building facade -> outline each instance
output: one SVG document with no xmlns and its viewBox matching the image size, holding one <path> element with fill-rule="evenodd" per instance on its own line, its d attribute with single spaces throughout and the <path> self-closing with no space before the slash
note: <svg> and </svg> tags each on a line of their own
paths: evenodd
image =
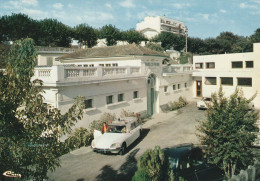
<svg viewBox="0 0 260 181">
<path fill-rule="evenodd" d="M 170 32 L 175 34 L 186 35 L 188 34 L 188 30 L 184 23 L 184 22 L 179 21 L 164 17 L 159 16 L 155 17 L 148 16 L 143 19 L 145 20 L 141 22 L 136 25 L 136 30 L 142 33 L 146 38 L 150 39 L 162 32 Z"/>
<path fill-rule="evenodd" d="M 251 98 L 254 94 L 258 93 L 254 101 L 255 108 L 260 109 L 260 47 L 260 43 L 255 43 L 253 46 L 253 52 L 243 53 L 223 54 L 219 55 L 215 55 L 193 56 L 193 85 L 193 93 L 194 97 L 210 97 L 212 93 L 213 93 L 219 90 L 221 85 L 226 96 L 230 95 L 234 92 L 236 88 L 242 89 L 246 98 Z"/>
<path fill-rule="evenodd" d="M 161 111 L 161 107 L 171 101 L 176 101 L 181 95 L 189 100 L 192 98 L 191 92 L 192 88 L 192 81 L 191 77 L 192 71 L 192 65 L 163 65 L 164 60 L 168 58 L 165 54 L 158 52 L 136 45 L 123 45 L 125 46 L 102 47 L 97 48 L 85 49 L 57 58 L 61 64 L 49 67 L 37 67 L 35 70 L 35 77 L 44 81 L 45 101 L 60 109 L 63 112 L 67 111 L 72 105 L 75 98 L 79 95 L 84 97 L 84 102 L 85 106 L 83 119 L 78 122 L 74 127 L 87 127 L 94 120 L 98 120 L 102 114 L 106 112 L 114 114 L 119 117 L 121 113 L 122 109 L 137 113 L 152 115 Z"/>
</svg>

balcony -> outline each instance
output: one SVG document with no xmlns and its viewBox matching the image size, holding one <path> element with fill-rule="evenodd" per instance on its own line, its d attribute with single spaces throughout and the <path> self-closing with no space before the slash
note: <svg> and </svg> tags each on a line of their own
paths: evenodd
<svg viewBox="0 0 260 181">
<path fill-rule="evenodd" d="M 108 81 L 115 80 L 133 79 L 143 77 L 145 77 L 145 75 L 141 73 L 141 68 L 136 66 L 116 67 L 78 67 L 58 65 L 57 66 L 47 67 L 35 67 L 35 74 L 33 79 L 39 79 L 43 81 L 45 86 L 59 86 L 74 85 L 85 83 L 91 83 Z"/>
<path fill-rule="evenodd" d="M 163 66 L 162 69 L 162 75 L 165 76 L 169 76 L 174 75 L 179 73 L 186 74 L 192 74 L 193 70 L 192 64 L 182 64 L 184 65 L 179 64 L 177 65 Z"/>
</svg>

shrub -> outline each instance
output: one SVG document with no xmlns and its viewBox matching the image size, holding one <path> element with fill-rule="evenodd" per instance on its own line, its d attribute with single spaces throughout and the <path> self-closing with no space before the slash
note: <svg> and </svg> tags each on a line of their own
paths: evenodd
<svg viewBox="0 0 260 181">
<path fill-rule="evenodd" d="M 85 128 L 82 127 L 75 129 L 75 131 L 70 135 L 68 139 L 65 140 L 65 142 L 71 151 L 72 150 L 79 148 L 83 146 L 87 146 L 90 145 L 91 142 L 93 138 L 93 135 Z"/>
<path fill-rule="evenodd" d="M 140 158 L 138 162 L 138 171 L 141 172 L 139 175 L 143 175 L 142 172 L 146 172 L 146 173 L 151 180 L 155 181 L 159 181 L 163 180 L 168 179 L 168 170 L 169 166 L 168 157 L 166 157 L 163 150 L 158 146 L 156 146 L 153 151 L 150 149 L 145 152 Z"/>
<path fill-rule="evenodd" d="M 169 102 L 168 104 L 169 108 L 171 111 L 179 109 L 186 106 L 188 103 L 186 99 L 181 96 L 180 96 L 178 100 L 179 101 Z"/>
<path fill-rule="evenodd" d="M 137 170 L 139 171 L 135 172 L 135 174 L 132 179 L 132 181 L 151 181 L 151 179 L 148 175 L 146 171 L 142 170 Z"/>
<path fill-rule="evenodd" d="M 122 109 L 120 116 L 121 117 L 137 117 L 139 123 L 142 123 L 141 116 L 140 114 L 132 112 L 131 111 Z"/>
<path fill-rule="evenodd" d="M 103 113 L 100 118 L 100 121 L 103 123 L 104 122 L 108 123 L 113 122 L 116 118 L 115 114 L 107 113 Z"/>
</svg>

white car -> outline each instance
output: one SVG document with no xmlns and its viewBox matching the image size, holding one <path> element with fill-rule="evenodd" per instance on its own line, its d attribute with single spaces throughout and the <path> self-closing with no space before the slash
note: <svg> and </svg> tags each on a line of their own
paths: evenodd
<svg viewBox="0 0 260 181">
<path fill-rule="evenodd" d="M 197 108 L 200 109 L 207 109 L 208 108 L 207 103 L 208 105 L 211 101 L 211 98 L 209 97 L 203 97 L 201 101 L 200 99 L 197 103 Z"/>
<path fill-rule="evenodd" d="M 93 151 L 105 153 L 112 153 L 119 154 L 123 155 L 125 152 L 127 147 L 128 147 L 137 139 L 141 136 L 142 127 L 141 126 L 138 122 L 136 117 L 126 117 L 124 118 L 123 118 L 119 121 L 115 121 L 112 123 L 108 125 L 108 131 L 103 134 L 99 131 L 95 130 L 94 133 L 94 139 L 91 144 Z"/>
</svg>

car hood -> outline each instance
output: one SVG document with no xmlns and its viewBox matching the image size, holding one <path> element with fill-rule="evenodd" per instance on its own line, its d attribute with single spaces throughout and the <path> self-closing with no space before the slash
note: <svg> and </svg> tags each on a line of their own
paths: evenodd
<svg viewBox="0 0 260 181">
<path fill-rule="evenodd" d="M 124 132 L 124 134 L 120 133 L 104 133 L 104 134 L 95 139 L 94 140 L 96 149 L 97 148 L 105 148 L 103 149 L 109 148 L 112 144 L 117 143 L 121 143 L 120 141 L 124 138 L 125 134 Z"/>
</svg>

